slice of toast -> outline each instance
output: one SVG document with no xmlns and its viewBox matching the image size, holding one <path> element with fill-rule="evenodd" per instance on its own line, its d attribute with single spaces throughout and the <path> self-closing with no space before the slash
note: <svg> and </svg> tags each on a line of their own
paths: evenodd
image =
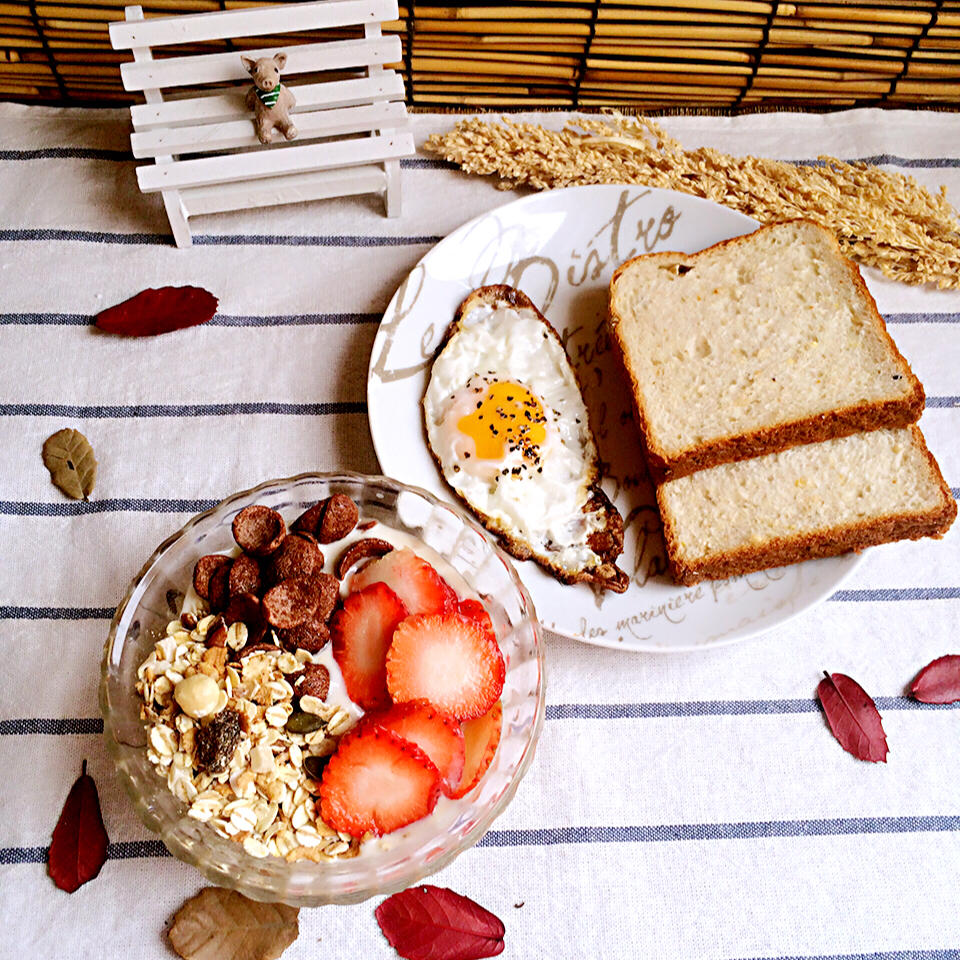
<svg viewBox="0 0 960 960">
<path fill-rule="evenodd" d="M 863 432 L 828 441 L 797 446 L 781 452 L 713 467 L 659 485 L 657 492 L 671 574 L 679 584 L 690 585 L 705 579 L 720 579 L 819 557 L 833 556 L 896 540 L 943 536 L 957 515 L 957 506 L 917 425 Z"/>
<path fill-rule="evenodd" d="M 696 254 L 658 253 L 633 258 L 615 271 L 610 285 L 609 322 L 611 334 L 631 384 L 638 426 L 652 478 L 659 483 L 708 467 L 870 429 L 905 426 L 918 421 L 926 401 L 921 384 L 895 346 L 856 265 L 844 256 L 833 234 L 810 221 L 794 220 L 765 226 L 748 235 L 719 243 Z"/>
<path fill-rule="evenodd" d="M 589 583 L 618 593 L 627 589 L 629 578 L 615 563 L 623 548 L 623 519 L 601 488 L 600 460 L 577 377 L 557 332 L 525 294 L 507 285 L 477 288 L 462 301 L 434 358 L 423 404 L 427 441 L 437 465 L 450 487 L 515 559 L 532 559 L 563 584 Z"/>
</svg>

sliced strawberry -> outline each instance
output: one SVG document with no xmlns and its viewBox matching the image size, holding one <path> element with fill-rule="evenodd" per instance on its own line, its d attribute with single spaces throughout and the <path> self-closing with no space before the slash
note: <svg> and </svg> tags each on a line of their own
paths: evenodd
<svg viewBox="0 0 960 960">
<path fill-rule="evenodd" d="M 387 688 L 394 702 L 425 699 L 442 711 L 462 720 L 483 715 L 500 698 L 505 678 L 504 659 L 497 644 L 476 621 L 453 612 L 444 614 L 409 616 L 397 626 L 387 656 Z"/>
<path fill-rule="evenodd" d="M 435 807 L 440 791 L 440 775 L 434 764 L 417 746 L 376 725 L 368 725 L 365 729 L 353 731 L 345 736 L 324 769 L 319 789 L 321 817 L 331 827 L 359 838 L 368 832 L 378 836 L 398 829 L 429 814 Z"/>
<path fill-rule="evenodd" d="M 459 722 L 453 718 L 442 713 L 426 701 L 411 701 L 395 704 L 385 710 L 365 714 L 360 725 L 376 724 L 415 744 L 426 754 L 439 770 L 443 792 L 448 795 L 460 784 L 465 756 L 464 735 Z"/>
<path fill-rule="evenodd" d="M 374 709 L 389 705 L 390 699 L 386 684 L 386 655 L 396 627 L 408 615 L 404 604 L 385 583 L 376 583 L 345 598 L 343 605 L 334 615 L 330 623 L 333 656 L 341 670 L 349 698 L 365 710 Z"/>
<path fill-rule="evenodd" d="M 479 600 L 471 599 L 464 599 L 457 602 L 457 612 L 466 618 L 474 620 L 485 629 L 485 630 L 495 642 L 496 638 L 495 629 L 489 612 Z"/>
<path fill-rule="evenodd" d="M 355 574 L 351 584 L 351 591 L 361 590 L 375 582 L 385 582 L 399 596 L 411 614 L 428 614 L 444 612 L 452 608 L 456 602 L 456 594 L 434 567 L 407 548 L 392 551 L 368 564 Z"/>
<path fill-rule="evenodd" d="M 458 799 L 464 796 L 477 785 L 492 761 L 500 740 L 502 725 L 502 704 L 499 700 L 487 713 L 480 717 L 464 721 L 462 725 L 465 743 L 465 762 L 462 776 L 458 786 L 451 795 Z"/>
</svg>

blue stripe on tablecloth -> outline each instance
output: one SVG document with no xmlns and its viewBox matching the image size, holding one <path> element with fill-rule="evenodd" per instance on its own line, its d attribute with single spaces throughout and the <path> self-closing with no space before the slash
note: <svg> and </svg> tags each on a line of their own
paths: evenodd
<svg viewBox="0 0 960 960">
<path fill-rule="evenodd" d="M 838 591 L 828 599 L 840 602 L 869 602 L 950 600 L 960 598 L 960 588 L 950 587 L 939 587 L 917 588 L 887 588 Z M 0 605 L 0 619 L 53 619 L 57 620 L 112 619 L 114 608 L 86 607 L 48 607 Z"/>
<path fill-rule="evenodd" d="M 109 419 L 259 415 L 322 416 L 344 414 L 367 413 L 366 401 L 353 401 L 310 403 L 287 403 L 270 401 L 202 404 L 76 405 L 48 403 L 24 403 L 0 404 L 0 416 L 62 417 L 76 419 Z"/>
<path fill-rule="evenodd" d="M 836 602 L 897 602 L 917 600 L 950 600 L 960 598 L 960 587 L 911 587 L 907 588 L 883 588 L 838 590 L 827 599 Z"/>
<path fill-rule="evenodd" d="M 960 960 L 960 949 L 946 949 L 919 950 L 901 949 L 890 951 L 868 952 L 859 952 L 855 954 L 840 954 L 800 955 L 779 956 L 773 955 L 761 958 L 739 958 L 739 960 Z"/>
<path fill-rule="evenodd" d="M 77 736 L 103 733 L 103 719 L 98 717 L 88 718 L 50 718 L 10 719 L 0 720 L 0 735 L 9 736 L 44 735 L 49 736 Z"/>
<path fill-rule="evenodd" d="M 785 715 L 822 712 L 819 701 L 813 697 L 771 700 L 614 703 L 579 703 L 547 704 L 546 721 L 579 720 L 663 719 L 732 716 Z M 0 736 L 72 736 L 103 733 L 103 720 L 97 717 L 84 718 L 24 718 L 0 720 Z M 878 710 L 885 712 L 923 710 L 960 710 L 960 702 L 952 704 L 925 704 L 906 696 L 874 697 Z"/>
<path fill-rule="evenodd" d="M 884 319 L 887 323 L 902 324 L 929 323 L 934 324 L 945 324 L 960 323 L 960 313 L 910 312 L 912 313 L 898 313 L 884 314 Z"/>
<path fill-rule="evenodd" d="M 200 404 L 77 405 L 48 403 L 12 403 L 0 404 L 0 416 L 54 416 L 87 419 L 161 417 L 190 417 L 253 414 L 303 415 L 308 416 L 367 412 L 366 401 L 325 402 L 319 403 L 289 403 L 266 401 L 251 402 Z M 960 409 L 960 396 L 926 397 L 926 408 Z"/>
<path fill-rule="evenodd" d="M 16 150 L 12 149 L 0 150 L 0 161 L 25 161 L 43 159 L 88 159 L 117 162 L 132 162 L 135 158 L 130 150 L 117 150 L 101 148 L 61 147 L 50 147 L 46 148 L 22 149 Z M 440 159 L 416 158 L 401 158 L 400 163 L 402 169 L 460 169 L 453 162 Z"/>
<path fill-rule="evenodd" d="M 173 513 L 196 514 L 209 509 L 225 498 L 214 499 L 104 498 L 99 500 L 79 501 L 68 500 L 53 502 L 15 501 L 0 501 L 0 516 L 31 516 L 64 517 L 116 512 Z M 916 596 L 904 596 L 905 590 L 839 591 L 830 598 L 837 601 L 860 599 L 872 600 L 935 599 L 952 599 L 960 595 L 960 588 L 945 587 L 941 588 L 908 588 Z M 960 499 L 960 488 L 954 488 L 950 491 L 955 499 Z M 857 593 L 869 594 L 861 597 Z"/>
<path fill-rule="evenodd" d="M 282 326 L 378 324 L 383 316 L 377 313 L 332 313 L 330 314 L 310 314 L 279 316 L 226 316 L 217 314 L 205 324 L 208 326 L 243 327 L 269 327 Z M 27 325 L 50 326 L 91 326 L 95 324 L 96 317 L 91 315 L 52 313 L 11 313 L 0 315 L 0 326 Z"/>
<path fill-rule="evenodd" d="M 160 840 L 147 840 L 145 841 L 130 841 L 109 843 L 107 851 L 107 860 L 117 860 L 143 858 L 170 857 L 169 852 Z M 0 865 L 47 863 L 49 847 L 12 847 L 10 848 L 0 848 Z"/>
<path fill-rule="evenodd" d="M 580 703 L 548 704 L 546 710 L 546 720 L 589 719 L 611 720 L 626 719 L 652 719 L 762 715 L 782 715 L 821 712 L 820 702 L 814 698 L 791 698 L 768 700 L 735 700 L 668 702 L 613 703 L 607 704 Z M 905 696 L 879 697 L 872 698 L 879 711 L 960 709 L 960 704 L 927 704 Z"/>
<path fill-rule="evenodd" d="M 608 826 L 600 827 L 582 826 L 550 828 L 491 830 L 478 842 L 480 848 L 612 843 L 651 843 L 684 841 L 777 839 L 805 837 L 919 833 L 924 832 L 952 832 L 960 830 L 960 817 L 947 815 L 836 818 L 784 821 L 757 821 L 725 823 Z M 168 857 L 169 853 L 159 840 L 112 842 L 107 849 L 107 860 Z M 46 863 L 49 847 L 0 847 L 0 865 Z"/>
<path fill-rule="evenodd" d="M 0 150 L 0 161 L 20 161 L 42 159 L 89 159 L 119 162 L 132 162 L 134 158 L 131 151 L 99 148 L 65 147 L 50 147 L 46 148 Z M 898 166 L 912 169 L 960 167 L 960 158 L 908 158 L 890 154 L 882 154 L 852 159 L 845 162 L 877 165 Z M 400 159 L 401 169 L 460 169 L 457 164 L 443 159 L 413 157 Z M 786 160 L 794 165 L 823 166 L 825 161 L 818 159 Z"/>
<path fill-rule="evenodd" d="M 368 248 L 391 246 L 405 246 L 434 245 L 441 240 L 442 236 L 379 236 L 357 235 L 306 236 L 292 235 L 196 235 L 192 236 L 194 245 L 227 246 L 233 245 Z M 50 228 L 20 228 L 0 230 L 0 242 L 58 241 L 131 245 L 170 245 L 172 237 L 168 234 L 136 233 L 132 234 Z"/>
<path fill-rule="evenodd" d="M 223 499 L 156 499 L 134 498 L 106 498 L 101 500 L 52 502 L 16 502 L 0 501 L 0 515 L 63 517 L 118 512 L 167 513 L 183 513 L 191 515 L 210 509 Z"/>
<path fill-rule="evenodd" d="M 836 836 L 860 834 L 889 834 L 960 831 L 960 816 L 948 815 L 834 818 L 808 820 L 620 826 L 591 827 L 585 826 L 507 830 L 491 830 L 479 842 L 480 847 L 544 846 L 565 844 L 626 843 L 808 837 L 813 836 Z"/>
<path fill-rule="evenodd" d="M 26 606 L 0 605 L 0 620 L 57 620 L 76 621 L 94 619 L 111 620 L 116 610 L 116 607 L 48 607 Z"/>
<path fill-rule="evenodd" d="M 217 314 L 208 322 L 208 326 L 254 327 L 269 326 L 336 325 L 379 323 L 382 315 L 375 313 L 344 313 L 340 314 L 313 314 L 282 316 L 226 316 Z M 0 325 L 29 325 L 90 326 L 94 324 L 96 317 L 91 315 L 54 313 L 10 313 L 0 315 Z M 884 315 L 885 322 L 895 324 L 916 324 L 920 323 L 941 324 L 960 323 L 960 313 L 919 313 L 894 313 Z"/>
</svg>

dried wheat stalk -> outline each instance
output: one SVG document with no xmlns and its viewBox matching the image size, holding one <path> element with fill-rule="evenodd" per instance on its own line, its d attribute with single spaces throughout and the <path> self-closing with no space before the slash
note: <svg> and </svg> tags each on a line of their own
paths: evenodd
<svg viewBox="0 0 960 960">
<path fill-rule="evenodd" d="M 525 184 L 540 189 L 603 183 L 641 184 L 693 194 L 731 207 L 764 223 L 795 217 L 811 218 L 834 232 L 851 258 L 882 271 L 887 276 L 910 284 L 935 283 L 941 288 L 960 288 L 960 224 L 942 186 L 936 195 L 909 177 L 862 163 L 849 163 L 823 156 L 818 165 L 802 165 L 754 157 L 737 158 L 706 147 L 688 151 L 650 119 L 612 114 L 603 119 L 582 117 L 560 132 L 504 119 L 503 124 L 474 119 L 461 120 L 450 133 L 430 136 L 425 148 L 475 174 L 498 174 L 502 190 Z"/>
</svg>

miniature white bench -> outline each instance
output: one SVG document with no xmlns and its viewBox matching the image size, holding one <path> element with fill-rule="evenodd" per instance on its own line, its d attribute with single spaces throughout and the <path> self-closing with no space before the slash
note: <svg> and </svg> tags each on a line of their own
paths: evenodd
<svg viewBox="0 0 960 960">
<path fill-rule="evenodd" d="M 109 24 L 112 47 L 131 50 L 135 59 L 120 66 L 125 90 L 142 92 L 147 103 L 131 107 L 133 156 L 157 161 L 136 170 L 142 192 L 161 192 L 177 246 L 191 245 L 190 216 L 341 196 L 374 193 L 383 197 L 388 218 L 400 214 L 400 158 L 414 153 L 412 134 L 402 129 L 408 122 L 402 77 L 383 66 L 402 60 L 400 37 L 382 35 L 381 22 L 398 18 L 398 0 L 319 0 L 143 20 L 139 5 L 125 8 L 126 20 Z M 252 84 L 240 54 L 254 59 L 287 53 L 282 80 L 297 97 L 292 113 L 299 133 L 295 141 L 264 145 L 259 142 L 245 97 Z M 242 42 L 234 52 L 196 53 L 154 60 L 152 49 L 168 45 L 298 34 L 298 42 L 311 31 L 361 26 L 365 36 L 249 49 Z M 290 84 L 290 76 L 338 71 L 336 80 Z M 164 100 L 163 90 L 174 91 L 174 99 Z"/>
</svg>

